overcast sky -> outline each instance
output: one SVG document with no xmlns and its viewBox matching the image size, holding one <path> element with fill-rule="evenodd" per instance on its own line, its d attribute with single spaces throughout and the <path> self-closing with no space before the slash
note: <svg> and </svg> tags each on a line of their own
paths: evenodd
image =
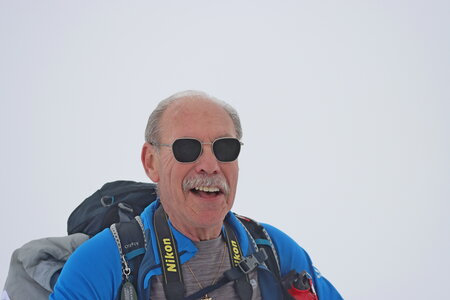
<svg viewBox="0 0 450 300">
<path fill-rule="evenodd" d="M 5 282 L 11 252 L 33 238 L 66 235 L 66 219 L 78 204 L 107 181 L 122 179 L 148 181 L 140 163 L 140 154 L 147 117 L 159 100 L 184 89 L 202 90 L 232 104 L 240 113 L 244 131 L 238 192 L 233 210 L 284 230 L 309 252 L 315 264 L 347 299 L 446 299 L 450 265 L 450 120 L 450 3 L 446 1 L 273 1 L 6 1 L 0 0 L 0 154 L 2 203 L 0 263 L 0 282 Z"/>
</svg>

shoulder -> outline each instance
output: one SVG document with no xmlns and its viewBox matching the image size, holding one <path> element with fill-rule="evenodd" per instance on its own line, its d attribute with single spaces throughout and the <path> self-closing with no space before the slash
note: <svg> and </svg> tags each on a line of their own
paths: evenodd
<svg viewBox="0 0 450 300">
<path fill-rule="evenodd" d="M 269 235 L 272 240 L 280 260 L 280 266 L 282 275 L 284 275 L 291 270 L 294 269 L 299 272 L 303 270 L 307 270 L 311 275 L 312 269 L 312 263 L 310 258 L 307 252 L 295 241 L 289 236 L 285 233 L 279 229 L 269 224 L 261 223 Z"/>
<path fill-rule="evenodd" d="M 307 252 L 290 237 L 285 233 L 275 227 L 268 224 L 261 224 L 266 230 L 272 240 L 279 257 L 282 276 L 286 275 L 290 270 L 294 270 L 297 272 L 306 271 L 311 275 L 318 294 L 320 299 L 334 299 L 338 300 L 342 299 L 339 293 L 329 281 L 314 267 L 311 259 Z"/>
<path fill-rule="evenodd" d="M 114 299 L 121 284 L 121 269 L 120 256 L 115 242 L 110 230 L 107 228 L 81 245 L 70 257 L 65 265 L 55 286 L 54 292 L 49 299 Z"/>
</svg>

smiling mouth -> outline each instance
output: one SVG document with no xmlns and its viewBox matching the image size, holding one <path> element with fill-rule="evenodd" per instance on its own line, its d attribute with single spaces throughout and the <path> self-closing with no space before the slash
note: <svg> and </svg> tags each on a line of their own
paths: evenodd
<svg viewBox="0 0 450 300">
<path fill-rule="evenodd" d="M 190 191 L 196 195 L 204 197 L 214 197 L 224 193 L 217 187 L 206 187 L 200 186 L 202 187 L 196 187 L 191 189 Z"/>
</svg>

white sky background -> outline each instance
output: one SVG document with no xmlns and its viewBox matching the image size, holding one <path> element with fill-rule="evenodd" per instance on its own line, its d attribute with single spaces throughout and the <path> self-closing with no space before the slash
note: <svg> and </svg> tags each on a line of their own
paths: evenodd
<svg viewBox="0 0 450 300">
<path fill-rule="evenodd" d="M 0 282 L 5 282 L 11 252 L 33 238 L 65 235 L 67 217 L 76 206 L 105 182 L 120 179 L 147 180 L 140 164 L 140 150 L 147 118 L 159 100 L 183 89 L 200 89 L 229 102 L 240 112 L 244 130 L 244 145 L 240 159 L 240 182 L 234 210 L 276 226 L 288 233 L 308 251 L 316 265 L 347 299 L 443 299 L 447 297 L 450 263 L 450 121 L 450 2 L 444 1 L 208 1 L 117 2 L 113 1 L 0 1 L 0 153 L 1 215 Z"/>
</svg>

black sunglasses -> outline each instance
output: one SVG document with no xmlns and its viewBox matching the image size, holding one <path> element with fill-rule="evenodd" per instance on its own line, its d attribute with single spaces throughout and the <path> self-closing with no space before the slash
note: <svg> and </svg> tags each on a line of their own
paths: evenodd
<svg viewBox="0 0 450 300">
<path fill-rule="evenodd" d="M 192 138 L 181 138 L 177 139 L 171 144 L 157 144 L 151 143 L 155 146 L 160 146 L 171 147 L 175 158 L 178 162 L 187 163 L 195 162 L 198 159 L 202 152 L 202 145 L 212 145 L 212 149 L 215 156 L 218 161 L 223 162 L 231 162 L 237 159 L 240 152 L 241 146 L 243 143 L 238 140 L 239 139 L 226 137 L 224 138 L 219 138 L 215 140 L 211 143 L 207 142 L 202 142 L 196 139 Z"/>
</svg>

